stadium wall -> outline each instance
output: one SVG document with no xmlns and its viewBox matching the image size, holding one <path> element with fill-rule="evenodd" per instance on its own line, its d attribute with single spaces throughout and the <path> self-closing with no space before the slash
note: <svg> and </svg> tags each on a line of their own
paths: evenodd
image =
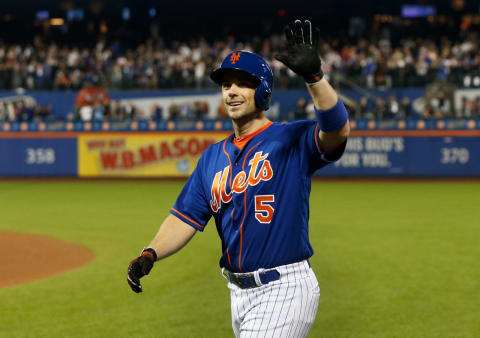
<svg viewBox="0 0 480 338">
<path fill-rule="evenodd" d="M 206 101 L 209 107 L 208 118 L 215 119 L 218 115 L 218 108 L 221 104 L 221 95 L 218 89 L 210 90 L 152 90 L 148 91 L 142 90 L 109 90 L 108 93 L 111 99 L 123 104 L 133 104 L 145 113 L 149 113 L 154 105 L 160 107 L 162 111 L 162 118 L 167 120 L 169 107 L 173 104 L 187 107 L 196 101 Z M 0 91 L 0 101 L 16 100 L 29 98 L 41 106 L 51 106 L 51 117 L 55 119 L 67 119 L 69 112 L 73 111 L 78 91 L 53 92 L 49 91 Z M 306 89 L 295 89 L 283 90 L 277 89 L 273 92 L 271 107 L 267 113 L 279 119 L 287 119 L 289 114 L 293 112 L 299 99 L 303 98 L 309 101 L 310 97 Z M 390 94 L 394 94 L 399 98 L 408 97 L 412 102 L 422 96 L 425 90 L 421 88 L 399 88 L 386 90 L 371 90 L 369 95 L 373 97 L 380 97 L 387 99 Z M 354 100 L 358 100 L 366 93 L 353 90 L 341 90 L 342 94 Z"/>
<path fill-rule="evenodd" d="M 7 177 L 17 176 L 68 177 L 186 177 L 191 173 L 202 152 L 210 145 L 221 140 L 228 135 L 230 131 L 221 131 L 107 132 L 0 132 L 0 176 Z M 345 153 L 341 160 L 318 171 L 316 176 L 359 176 L 374 177 L 378 176 L 435 177 L 480 177 L 480 130 L 353 130 Z"/>
</svg>

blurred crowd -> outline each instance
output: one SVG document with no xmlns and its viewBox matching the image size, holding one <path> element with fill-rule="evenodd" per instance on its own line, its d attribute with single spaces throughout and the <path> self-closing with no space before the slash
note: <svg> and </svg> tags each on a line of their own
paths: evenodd
<svg viewBox="0 0 480 338">
<path fill-rule="evenodd" d="M 72 121 L 82 121 L 86 122 L 91 121 L 120 120 L 170 120 L 193 119 L 197 120 L 209 118 L 210 107 L 207 101 L 203 100 L 195 100 L 186 104 L 170 103 L 165 112 L 162 105 L 155 103 L 150 104 L 146 109 L 133 103 L 129 99 L 121 100 L 111 100 L 106 90 L 93 83 L 88 83 L 76 96 L 75 105 L 65 119 Z M 225 118 L 225 114 L 218 110 L 218 114 L 214 117 L 217 119 Z"/>
<path fill-rule="evenodd" d="M 459 87 L 480 87 L 480 70 L 479 35 L 475 33 L 466 34 L 464 38 L 457 41 L 452 41 L 445 37 L 441 38 L 437 41 L 421 38 L 405 38 L 398 45 L 394 45 L 388 38 L 382 38 L 376 41 L 361 40 L 356 44 L 341 46 L 336 42 L 323 44 L 321 50 L 327 71 L 331 70 L 367 88 L 418 87 L 425 86 L 435 81 L 444 80 L 454 84 Z"/>
<path fill-rule="evenodd" d="M 223 104 L 213 106 L 206 100 L 198 99 L 181 103 L 175 102 L 164 105 L 153 102 L 147 105 L 139 105 L 132 100 L 127 99 L 113 100 L 105 89 L 92 84 L 88 84 L 76 94 L 75 104 L 63 119 L 70 121 L 104 121 L 149 120 L 153 121 L 170 120 L 227 119 Z M 455 107 L 452 92 L 443 84 L 435 83 L 427 88 L 424 95 L 413 100 L 408 96 L 403 96 L 393 93 L 389 94 L 386 98 L 372 95 L 361 96 L 357 101 L 342 97 L 347 107 L 350 117 L 354 119 L 434 119 L 457 118 L 480 118 L 480 95 L 472 96 L 463 95 L 459 97 L 459 104 Z M 0 121 L 7 121 L 14 122 L 56 120 L 52 113 L 52 104 L 40 106 L 31 96 L 13 96 L 0 99 Z M 313 102 L 301 96 L 294 106 L 288 111 L 286 115 L 280 116 L 278 108 L 274 106 L 266 113 L 271 120 L 288 120 L 311 119 L 315 118 Z"/>
<path fill-rule="evenodd" d="M 221 41 L 208 42 L 204 39 L 180 42 L 176 40 L 168 46 L 162 38 L 151 38 L 134 48 L 125 48 L 120 41 L 107 41 L 100 39 L 93 48 L 73 47 L 52 42 L 46 43 L 37 37 L 31 44 L 19 45 L 0 44 L 0 90 L 20 88 L 47 90 L 80 89 L 89 78 L 98 77 L 103 87 L 116 89 L 201 88 L 210 88 L 215 85 L 208 78 L 209 73 L 230 50 L 237 49 L 253 50 L 268 60 L 274 70 L 277 88 L 293 88 L 303 86 L 303 82 L 273 57 L 286 46 L 282 35 L 274 35 L 267 39 L 255 38 L 246 43 L 237 41 L 232 35 Z M 357 39 L 354 44 L 332 38 L 322 41 L 317 49 L 324 62 L 324 69 L 340 86 L 342 78 L 366 88 L 422 87 L 436 80 L 446 80 L 462 87 L 480 87 L 480 62 L 479 35 L 473 32 L 459 36 L 456 42 L 445 37 L 432 40 L 425 38 L 406 38 L 394 43 L 387 37 L 373 37 L 369 39 Z"/>
<path fill-rule="evenodd" d="M 228 36 L 225 40 L 210 42 L 202 38 L 185 42 L 175 41 L 167 44 L 161 37 L 150 38 L 135 48 L 127 48 L 119 41 L 107 41 L 100 38 L 93 47 L 78 47 L 49 42 L 37 37 L 29 44 L 7 44 L 0 42 L 0 90 L 23 88 L 29 90 L 73 90 L 79 92 L 75 105 L 66 119 L 72 120 L 155 119 L 207 118 L 210 108 L 207 102 L 198 101 L 188 105 L 173 104 L 166 109 L 153 104 L 147 111 L 127 102 L 109 100 L 108 89 L 212 89 L 217 87 L 209 78 L 209 74 L 232 49 L 243 49 L 255 51 L 270 62 L 275 75 L 275 89 L 304 88 L 304 81 L 273 57 L 285 48 L 285 41 L 282 35 L 275 34 L 266 39 L 255 37 L 246 43 L 237 41 L 234 36 Z M 413 102 L 410 97 L 402 97 L 392 94 L 385 98 L 367 94 L 356 101 L 348 102 L 350 112 L 356 118 L 378 119 L 387 118 L 431 118 L 480 117 L 480 96 L 462 98 L 461 106 L 454 109 L 454 92 L 456 88 L 480 88 L 480 36 L 475 32 L 462 32 L 455 41 L 442 36 L 434 40 L 426 38 L 405 38 L 394 42 L 388 35 L 356 39 L 354 44 L 332 38 L 322 40 L 318 45 L 318 52 L 323 61 L 323 67 L 331 83 L 337 88 L 387 89 L 392 88 L 427 87 L 424 97 Z M 7 100 L 0 101 L 0 121 L 47 119 L 50 114 L 51 106 L 41 107 L 27 100 Z M 288 118 L 312 117 L 313 105 L 301 98 L 295 108 L 288 114 Z M 216 118 L 225 118 L 225 112 L 220 108 L 214 107 Z"/>
<path fill-rule="evenodd" d="M 42 106 L 37 104 L 31 97 L 25 96 L 17 96 L 13 97 L 8 97 L 0 99 L 0 121 L 8 121 L 12 122 L 19 121 L 43 121 L 48 119 L 51 115 L 52 106 L 51 104 Z"/>
</svg>

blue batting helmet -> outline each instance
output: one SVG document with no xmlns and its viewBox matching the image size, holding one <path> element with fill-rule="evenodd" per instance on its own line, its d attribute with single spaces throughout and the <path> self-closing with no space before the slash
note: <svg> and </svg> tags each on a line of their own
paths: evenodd
<svg viewBox="0 0 480 338">
<path fill-rule="evenodd" d="M 259 83 L 255 90 L 255 102 L 258 107 L 266 111 L 270 107 L 271 96 L 273 85 L 273 73 L 270 67 L 266 61 L 255 53 L 241 50 L 232 52 L 225 57 L 220 67 L 213 70 L 210 75 L 211 79 L 221 86 L 224 72 L 229 69 L 234 69 L 243 71 L 258 79 Z"/>
</svg>

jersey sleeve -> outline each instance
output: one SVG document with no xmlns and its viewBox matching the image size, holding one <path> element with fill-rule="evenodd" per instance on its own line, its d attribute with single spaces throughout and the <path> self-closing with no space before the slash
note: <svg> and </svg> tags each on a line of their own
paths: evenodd
<svg viewBox="0 0 480 338">
<path fill-rule="evenodd" d="M 343 142 L 336 150 L 327 154 L 321 150 L 320 146 L 319 131 L 320 131 L 318 123 L 315 121 L 310 121 L 304 130 L 299 140 L 298 146 L 303 153 L 304 160 L 307 172 L 311 173 L 323 167 L 340 159 L 345 150 L 346 144 L 347 141 Z"/>
<path fill-rule="evenodd" d="M 170 210 L 170 213 L 174 215 L 186 223 L 198 230 L 203 231 L 211 216 L 211 214 L 203 184 L 202 166 L 203 162 L 203 156 L 198 163 L 197 166 L 187 181 L 177 199 L 174 205 Z"/>
</svg>

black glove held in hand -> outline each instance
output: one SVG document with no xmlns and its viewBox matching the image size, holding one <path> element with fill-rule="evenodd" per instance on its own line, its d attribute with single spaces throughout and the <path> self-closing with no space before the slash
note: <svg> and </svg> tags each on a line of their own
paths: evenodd
<svg viewBox="0 0 480 338">
<path fill-rule="evenodd" d="M 313 40 L 312 33 L 312 26 L 310 21 L 306 19 L 303 23 L 299 20 L 295 20 L 293 30 L 287 25 L 284 30 L 287 41 L 287 53 L 275 55 L 275 58 L 286 65 L 286 66 L 299 75 L 303 76 L 307 83 L 314 83 L 320 81 L 323 77 L 323 72 L 321 68 L 321 61 L 316 51 L 316 47 L 318 43 L 318 39 L 319 31 L 317 27 L 315 30 L 315 40 Z"/>
<path fill-rule="evenodd" d="M 153 266 L 154 263 L 157 259 L 157 255 L 154 249 L 150 248 L 145 248 L 142 252 L 140 256 L 131 261 L 128 267 L 127 274 L 127 281 L 132 290 L 137 293 L 142 292 L 142 287 L 140 283 L 140 278 L 146 275 L 148 275 Z"/>
</svg>

